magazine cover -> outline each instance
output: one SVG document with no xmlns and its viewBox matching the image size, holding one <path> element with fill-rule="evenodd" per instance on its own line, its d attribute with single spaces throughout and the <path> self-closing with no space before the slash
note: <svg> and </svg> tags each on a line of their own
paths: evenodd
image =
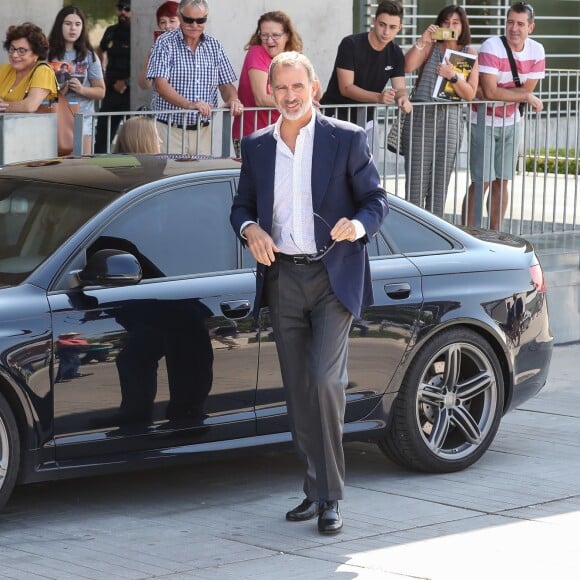
<svg viewBox="0 0 580 580">
<path fill-rule="evenodd" d="M 60 91 L 63 88 L 67 81 L 74 77 L 76 78 L 83 84 L 86 77 L 86 63 L 79 63 L 60 61 L 53 61 L 49 63 L 55 72 Z"/>
<path fill-rule="evenodd" d="M 462 75 L 467 81 L 476 61 L 476 56 L 470 54 L 449 49 L 446 49 L 443 58 L 443 62 L 447 61 L 456 74 Z M 449 101 L 459 101 L 462 99 L 455 93 L 455 85 L 443 77 L 439 75 L 436 80 L 433 97 L 437 99 Z"/>
</svg>

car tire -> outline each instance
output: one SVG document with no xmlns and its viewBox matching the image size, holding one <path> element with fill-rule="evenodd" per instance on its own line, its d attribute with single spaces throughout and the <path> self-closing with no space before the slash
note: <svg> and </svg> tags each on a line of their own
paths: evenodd
<svg viewBox="0 0 580 580">
<path fill-rule="evenodd" d="M 433 337 L 425 344 L 411 362 L 393 406 L 392 421 L 385 437 L 379 441 L 379 447 L 392 460 L 405 467 L 424 472 L 445 473 L 462 470 L 476 462 L 486 451 L 495 437 L 503 411 L 504 395 L 503 375 L 498 357 L 485 339 L 475 332 L 466 328 L 458 328 L 444 331 Z"/>
<path fill-rule="evenodd" d="M 20 461 L 20 439 L 16 421 L 9 405 L 4 397 L 0 393 L 0 509 L 4 506 L 9 499 L 15 485 L 19 469 Z"/>
</svg>

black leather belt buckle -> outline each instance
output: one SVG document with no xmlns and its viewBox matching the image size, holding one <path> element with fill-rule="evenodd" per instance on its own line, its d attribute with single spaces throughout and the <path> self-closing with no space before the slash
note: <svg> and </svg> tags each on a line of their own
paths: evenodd
<svg viewBox="0 0 580 580">
<path fill-rule="evenodd" d="M 292 262 L 296 265 L 307 265 L 311 263 L 308 258 L 308 257 L 304 256 L 294 255 L 295 256 L 291 256 L 292 260 Z"/>
<path fill-rule="evenodd" d="M 284 261 L 291 263 L 295 265 L 308 265 L 313 263 L 312 259 L 315 255 L 312 256 L 303 254 L 295 255 L 291 255 L 279 253 L 278 252 L 277 257 Z"/>
<path fill-rule="evenodd" d="M 192 124 L 186 125 L 184 126 L 174 122 L 169 122 L 164 120 L 158 119 L 159 122 L 173 127 L 181 129 L 185 128 L 185 130 L 197 130 L 198 128 L 198 124 Z M 208 122 L 210 121 L 204 121 L 199 123 L 199 126 L 204 127 L 208 127 L 210 123 Z"/>
<path fill-rule="evenodd" d="M 186 125 L 185 128 L 187 130 L 197 130 L 198 128 L 198 126 L 203 128 L 209 126 L 209 121 L 203 121 L 198 124 Z M 181 128 L 182 127 L 178 125 L 178 127 L 180 127 Z"/>
</svg>

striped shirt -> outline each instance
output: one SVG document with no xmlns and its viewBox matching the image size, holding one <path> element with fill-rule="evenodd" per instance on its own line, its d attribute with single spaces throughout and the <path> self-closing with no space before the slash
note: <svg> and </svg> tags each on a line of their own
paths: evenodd
<svg viewBox="0 0 580 580">
<path fill-rule="evenodd" d="M 147 79 L 164 78 L 182 96 L 191 102 L 202 101 L 209 103 L 214 108 L 218 106 L 218 86 L 236 82 L 237 78 L 231 64 L 224 51 L 222 44 L 216 39 L 206 34 L 202 34 L 200 42 L 193 52 L 186 42 L 180 27 L 161 35 L 152 47 L 147 72 Z M 154 90 L 151 106 L 153 110 L 179 110 L 179 107 L 168 102 Z M 170 121 L 189 125 L 197 122 L 198 111 L 193 111 L 184 115 L 186 119 L 178 119 L 174 114 Z M 169 121 L 169 115 L 159 115 L 160 121 Z"/>
<path fill-rule="evenodd" d="M 479 72 L 485 74 L 494 75 L 497 79 L 497 86 L 503 88 L 514 88 L 515 85 L 507 53 L 500 37 L 496 36 L 486 40 L 481 46 L 478 54 Z M 529 79 L 543 79 L 545 75 L 545 54 L 543 45 L 527 37 L 523 50 L 519 52 L 512 51 L 522 86 Z M 520 121 L 520 115 L 518 109 L 518 103 L 509 103 L 505 106 L 494 106 L 494 126 L 512 125 Z M 492 108 L 488 107 L 486 119 L 487 126 L 492 125 Z M 477 106 L 473 105 L 471 115 L 471 122 L 476 124 L 476 114 Z"/>
</svg>

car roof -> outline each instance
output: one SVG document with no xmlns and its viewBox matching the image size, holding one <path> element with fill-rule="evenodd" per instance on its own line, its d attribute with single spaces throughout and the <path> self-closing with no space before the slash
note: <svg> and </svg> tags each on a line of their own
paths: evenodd
<svg viewBox="0 0 580 580">
<path fill-rule="evenodd" d="M 58 158 L 36 161 L 23 162 L 0 167 L 0 179 L 19 179 L 57 183 L 65 185 L 88 187 L 118 193 L 129 190 L 143 184 L 178 175 L 220 170 L 231 170 L 239 171 L 240 163 L 232 158 L 215 158 L 178 155 L 144 155 L 110 154 L 90 156 Z"/>
<path fill-rule="evenodd" d="M 147 184 L 181 175 L 210 173 L 218 171 L 237 175 L 241 166 L 240 159 L 181 155 L 153 154 L 108 154 L 77 157 L 66 157 L 24 162 L 0 166 L 0 184 L 3 179 L 33 182 L 44 182 L 109 192 L 113 198 Z M 429 212 L 389 193 L 388 198 L 390 204 L 412 214 L 415 218 L 431 224 L 465 246 L 472 246 L 483 241 L 509 246 L 520 247 L 529 244 L 520 238 L 476 228 L 459 228 L 441 219 Z"/>
</svg>

